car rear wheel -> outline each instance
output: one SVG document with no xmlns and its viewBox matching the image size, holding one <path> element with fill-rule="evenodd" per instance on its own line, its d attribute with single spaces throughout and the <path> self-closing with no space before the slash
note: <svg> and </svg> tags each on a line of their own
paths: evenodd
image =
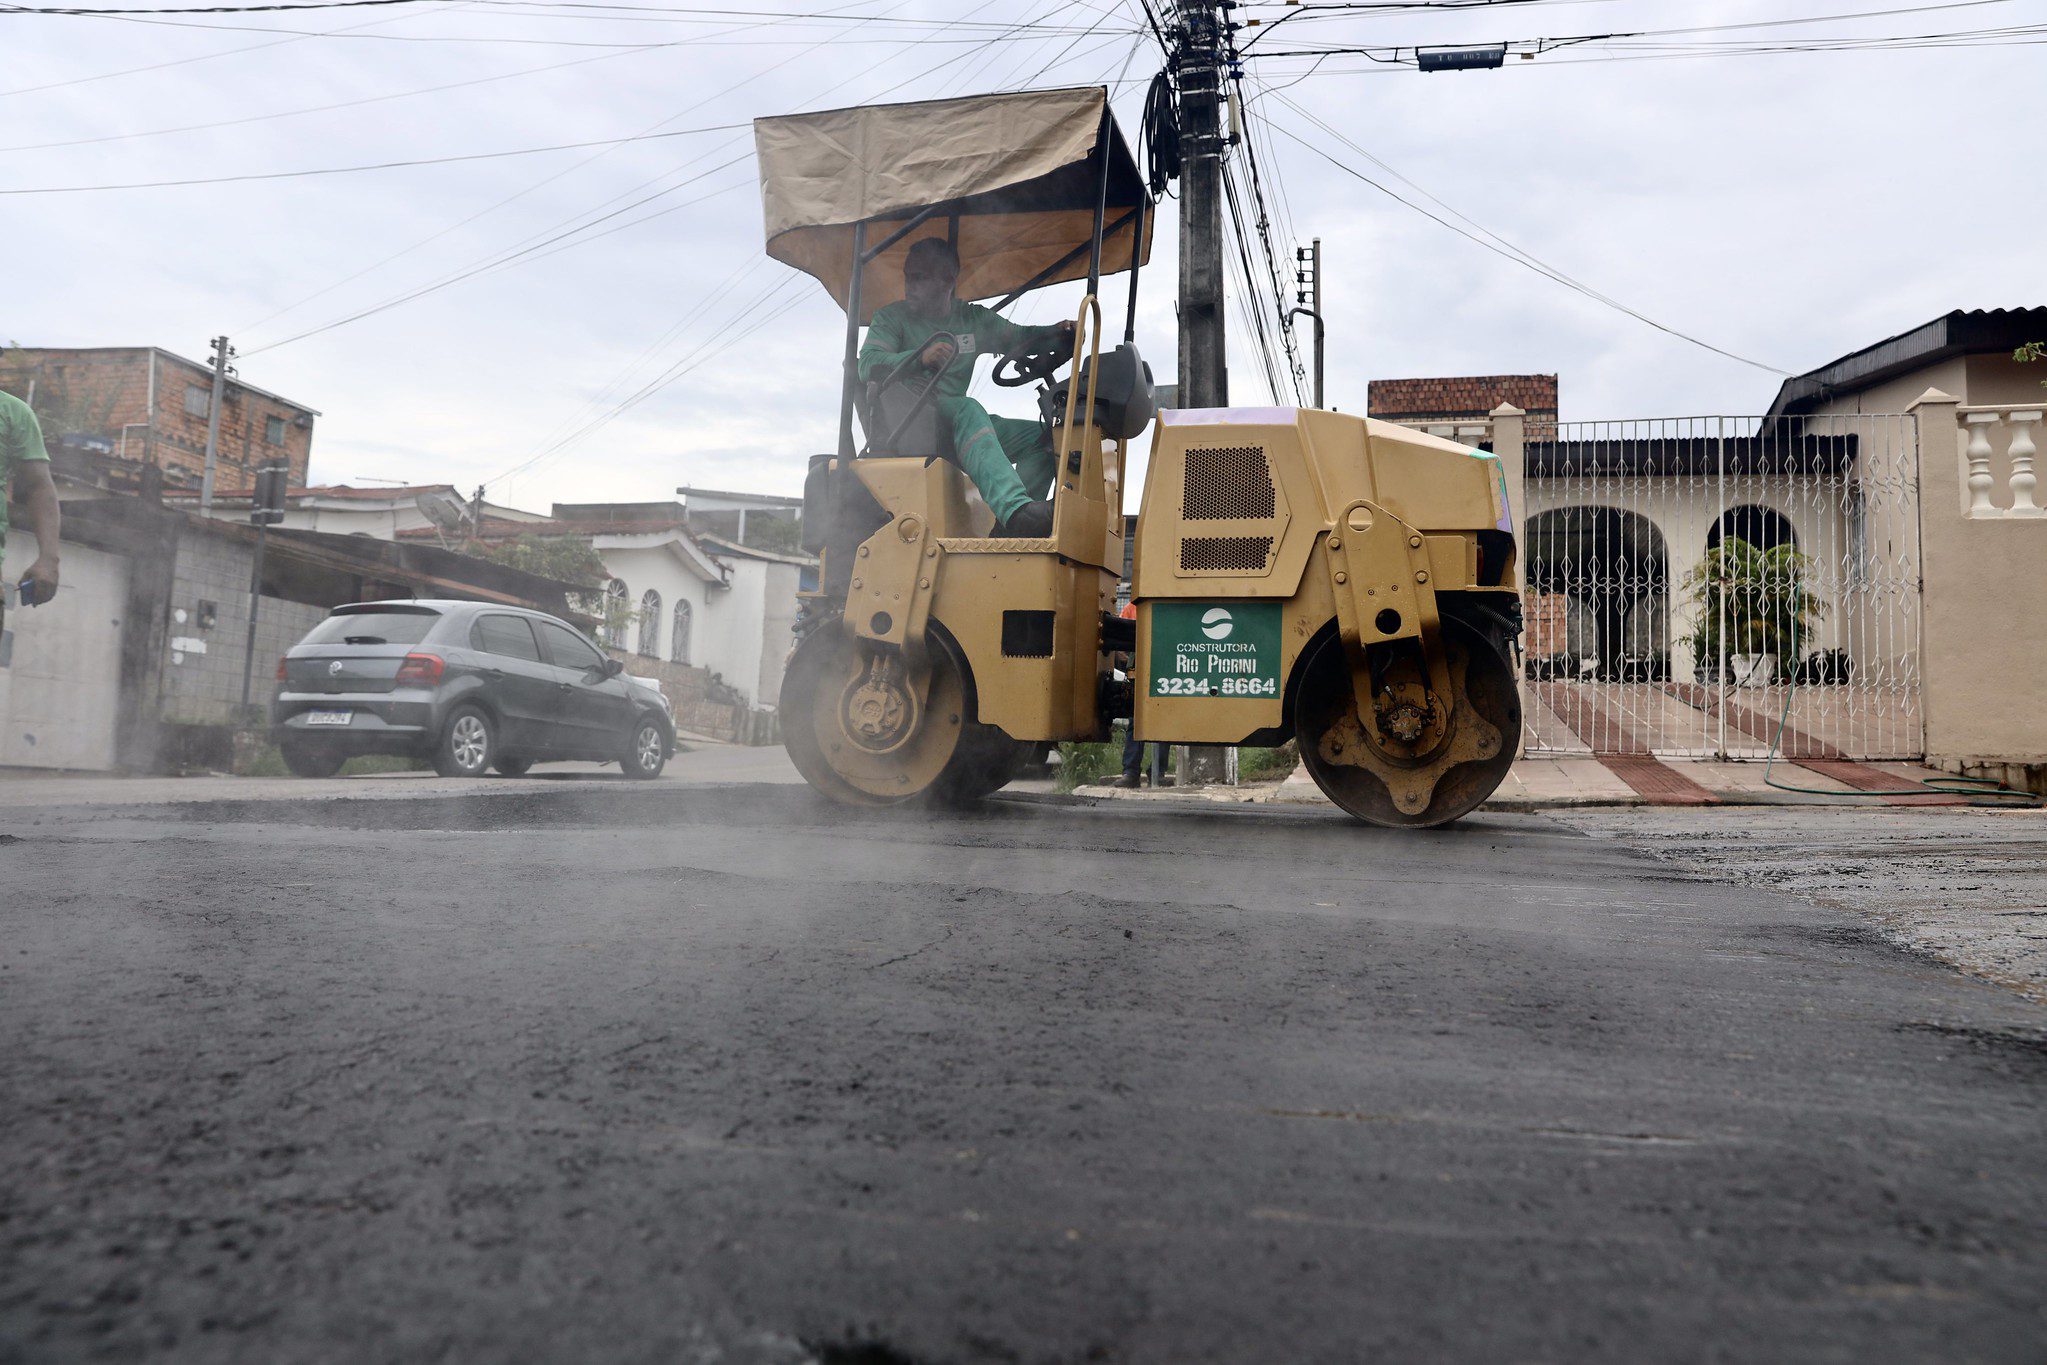
<svg viewBox="0 0 2047 1365">
<path fill-rule="evenodd" d="M 635 727 L 628 751 L 623 760 L 622 765 L 627 776 L 644 780 L 657 778 L 665 767 L 669 747 L 666 732 L 659 722 L 651 718 L 642 718 Z"/>
<path fill-rule="evenodd" d="M 436 770 L 443 777 L 480 777 L 491 767 L 495 754 L 495 729 L 488 715 L 476 706 L 461 706 L 450 716 L 431 759 Z"/>
<path fill-rule="evenodd" d="M 294 775 L 307 778 L 322 778 L 334 776 L 349 757 L 334 746 L 304 741 L 286 740 L 280 747 L 283 762 Z"/>
<path fill-rule="evenodd" d="M 525 775 L 533 765 L 533 760 L 528 758 L 499 757 L 493 765 L 498 774 L 508 777 L 519 777 Z"/>
</svg>

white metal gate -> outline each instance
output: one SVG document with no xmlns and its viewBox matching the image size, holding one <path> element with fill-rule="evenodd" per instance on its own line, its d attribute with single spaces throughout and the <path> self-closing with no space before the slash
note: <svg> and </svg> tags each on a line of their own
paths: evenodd
<svg viewBox="0 0 2047 1365">
<path fill-rule="evenodd" d="M 1915 420 L 1908 415 L 1830 417 L 1712 417 L 1560 424 L 1555 433 L 1532 431 L 1525 447 L 1526 733 L 1530 752 L 1654 753 L 1667 756 L 1762 758 L 1783 721 L 1782 755 L 1793 758 L 1914 759 L 1923 751 L 1919 658 L 1919 569 Z"/>
<path fill-rule="evenodd" d="M 67 542 L 63 548 L 60 594 L 53 603 L 33 609 L 13 608 L 6 613 L 5 630 L 14 636 L 11 667 L 0 668 L 0 767 L 105 770 L 115 767 L 122 623 L 126 614 L 128 561 L 120 556 Z M 18 528 L 9 533 L 0 569 L 7 583 L 18 583 L 37 554 L 35 537 Z"/>
</svg>

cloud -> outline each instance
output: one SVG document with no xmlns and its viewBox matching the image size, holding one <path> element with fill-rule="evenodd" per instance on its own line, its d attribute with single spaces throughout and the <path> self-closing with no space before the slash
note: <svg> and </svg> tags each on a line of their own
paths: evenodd
<svg viewBox="0 0 2047 1365">
<path fill-rule="evenodd" d="M 1989 48 L 1565 63 L 1566 52 L 1494 71 L 1431 75 L 1337 59 L 1284 93 L 1477 222 L 1651 317 L 1740 354 L 1799 371 L 1953 308 L 2040 304 L 2037 224 L 2047 199 L 2040 176 L 1970 177 L 2038 160 L 2029 124 L 1966 94 L 2025 88 L 2029 48 Z M 784 288 L 802 301 L 777 323 L 743 338 L 748 302 L 789 275 L 761 258 L 760 210 L 745 164 L 647 203 L 633 218 L 730 183 L 741 187 L 586 244 L 524 261 L 243 362 L 247 379 L 322 409 L 314 475 L 473 484 L 529 459 L 665 370 L 684 368 L 670 383 L 506 485 L 516 501 L 664 498 L 681 482 L 795 492 L 809 456 L 833 444 L 842 318 L 811 282 Z M 155 344 L 195 356 L 224 328 L 248 351 L 492 258 L 746 148 L 716 135 L 580 153 L 289 181 L 115 194 L 0 198 L 10 269 L 8 333 L 27 345 Z M 837 104 L 1004 88 L 1038 71 L 1068 40 L 969 45 L 987 33 L 962 27 L 911 45 L 870 42 L 882 33 L 779 22 L 711 44 L 636 54 L 467 88 L 201 132 L 0 156 L 13 185 L 193 177 L 543 145 Z M 1683 343 L 1483 250 L 1278 136 L 1266 169 L 1282 228 L 1325 242 L 1331 403 L 1359 411 L 1371 377 L 1501 371 L 1558 371 L 1567 419 L 1762 409 L 1775 379 Z M 0 98 L 9 145 L 97 136 L 353 100 L 571 59 L 588 48 L 317 37 L 116 79 Z M 1781 5 L 1615 0 L 1452 15 L 1308 20 L 1285 31 L 1326 41 L 1445 42 L 1783 18 Z M 266 42 L 263 34 L 70 18 L 10 18 L 9 89 Z M 706 26 L 452 8 L 384 16 L 358 34 L 641 42 L 708 32 Z M 1113 77 L 1136 46 L 1118 111 L 1130 131 L 1156 48 L 1124 37 L 1083 40 L 1046 77 L 1082 82 Z M 1174 371 L 1172 218 L 1144 275 L 1138 340 L 1163 379 Z M 1265 401 L 1241 308 L 1231 335 L 1233 398 Z M 1923 32 L 1964 23 L 1938 13 L 1831 25 L 1825 32 Z M 338 29 L 365 21 L 348 12 L 232 20 L 256 29 Z M 854 12 L 984 22 L 985 10 L 937 1 Z M 259 318 L 437 233 L 438 238 L 258 328 Z M 1039 321 L 1072 312 L 1071 288 L 1029 303 Z M 1255 107 L 1305 137 L 1312 127 L 1270 100 Z M 1120 334 L 1123 283 L 1111 283 L 1105 311 Z M 1276 83 L 1304 62 L 1251 63 Z M 1351 151 L 1330 152 L 1383 180 Z"/>
</svg>

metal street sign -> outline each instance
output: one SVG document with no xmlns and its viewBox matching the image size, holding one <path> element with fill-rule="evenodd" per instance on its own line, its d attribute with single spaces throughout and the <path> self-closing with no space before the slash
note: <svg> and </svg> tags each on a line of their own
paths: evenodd
<svg viewBox="0 0 2047 1365">
<path fill-rule="evenodd" d="M 1498 68 L 1503 66 L 1506 49 L 1504 44 L 1479 47 L 1416 49 L 1417 69 L 1424 72 Z"/>
</svg>

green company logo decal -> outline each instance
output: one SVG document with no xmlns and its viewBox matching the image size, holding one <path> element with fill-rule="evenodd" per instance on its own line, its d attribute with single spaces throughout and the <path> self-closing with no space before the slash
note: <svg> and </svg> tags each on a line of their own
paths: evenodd
<svg viewBox="0 0 2047 1365">
<path fill-rule="evenodd" d="M 1164 602 L 1150 603 L 1149 696 L 1278 697 L 1281 660 L 1281 616 L 1278 602 Z"/>
</svg>

